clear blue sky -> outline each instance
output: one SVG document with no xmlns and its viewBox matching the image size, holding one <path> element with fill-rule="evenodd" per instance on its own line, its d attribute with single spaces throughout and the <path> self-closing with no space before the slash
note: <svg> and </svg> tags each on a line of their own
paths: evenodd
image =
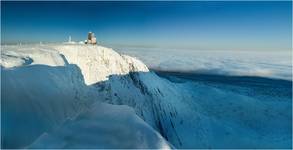
<svg viewBox="0 0 293 150">
<path fill-rule="evenodd" d="M 202 2 L 198 1 L 192 2 L 5 2 L 1 1 L 1 43 L 34 42 L 59 42 L 66 41 L 71 34 L 73 40 L 78 41 L 85 39 L 88 31 L 94 31 L 99 42 L 105 45 L 138 46 L 145 47 L 186 48 L 204 50 L 204 49 L 239 50 L 290 50 L 292 41 L 292 2 L 288 1 L 278 2 L 233 2 L 229 1 L 223 2 Z"/>
</svg>

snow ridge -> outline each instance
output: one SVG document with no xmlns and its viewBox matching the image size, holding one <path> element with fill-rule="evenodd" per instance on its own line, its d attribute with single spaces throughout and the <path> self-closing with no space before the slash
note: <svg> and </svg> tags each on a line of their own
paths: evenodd
<svg viewBox="0 0 293 150">
<path fill-rule="evenodd" d="M 132 95 L 127 98 L 117 95 L 119 88 L 122 84 L 117 85 L 128 73 L 137 71 L 146 72 L 148 71 L 147 67 L 137 60 L 126 56 L 122 56 L 112 50 L 98 46 L 74 45 L 48 45 L 44 46 L 27 46 L 3 47 L 3 52 L 1 61 L 2 81 L 2 88 L 3 108 L 4 115 L 1 122 L 5 122 L 2 128 L 4 139 L 2 147 L 7 148 L 19 148 L 28 146 L 32 148 L 85 148 L 89 147 L 96 148 L 170 148 L 170 144 L 163 139 L 161 135 L 139 118 L 135 114 L 129 107 L 107 105 L 102 102 L 114 104 L 134 104 L 137 96 L 144 97 L 141 95 Z M 70 145 L 80 133 L 77 133 L 78 129 L 82 130 L 85 139 Z M 19 63 L 25 58 L 33 60 L 30 64 L 24 63 Z M 95 131 L 86 130 L 89 121 L 93 121 L 90 129 Z M 122 131 L 120 139 L 115 137 L 118 131 Z M 94 135 L 97 141 L 88 142 Z M 130 138 L 135 139 L 131 143 L 124 141 Z M 73 139 L 62 138 L 70 135 Z M 151 120 L 152 116 L 144 116 Z M 142 107 L 148 103 L 145 103 L 138 106 Z M 16 119 L 20 117 L 24 118 L 24 120 Z M 124 126 L 115 126 L 115 124 L 120 124 Z M 98 136 L 99 135 L 107 136 L 107 138 Z M 104 120 L 107 118 L 113 118 L 109 120 Z M 110 133 L 103 133 L 108 130 Z M 74 125 L 74 130 L 70 127 Z M 18 127 L 19 123 L 23 126 Z M 19 105 L 23 106 L 19 109 Z M 140 92 L 131 91 L 135 93 Z"/>
<path fill-rule="evenodd" d="M 120 54 L 109 48 L 97 45 L 70 44 L 48 45 L 3 46 L 1 55 L 2 87 L 2 101 L 4 116 L 0 120 L 5 123 L 2 127 L 4 138 L 4 148 L 21 148 L 25 147 L 34 148 L 173 148 L 232 148 L 240 147 L 245 148 L 288 148 L 292 139 L 290 119 L 292 115 L 288 110 L 291 106 L 288 97 L 265 100 L 231 92 L 197 83 L 180 83 L 176 84 L 158 76 L 147 68 L 142 62 L 135 58 Z M 133 143 L 128 143 L 126 139 L 132 139 Z M 16 118 L 24 118 L 22 121 Z M 117 138 L 117 132 L 121 137 Z"/>
</svg>

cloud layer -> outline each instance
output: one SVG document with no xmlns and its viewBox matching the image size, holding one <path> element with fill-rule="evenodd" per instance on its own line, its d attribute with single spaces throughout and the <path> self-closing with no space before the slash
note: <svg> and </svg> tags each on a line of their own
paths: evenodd
<svg viewBox="0 0 293 150">
<path fill-rule="evenodd" d="M 274 78 L 292 80 L 292 65 L 291 61 L 292 55 L 290 52 L 286 52 L 270 51 L 271 52 L 259 51 L 256 52 L 252 51 L 203 51 L 179 50 L 150 49 L 149 49 L 131 48 L 127 48 L 118 50 L 122 53 L 130 55 L 138 58 L 148 65 L 149 68 L 154 69 L 165 71 L 178 71 L 191 72 L 211 74 L 228 75 L 245 76 L 256 76 Z"/>
</svg>

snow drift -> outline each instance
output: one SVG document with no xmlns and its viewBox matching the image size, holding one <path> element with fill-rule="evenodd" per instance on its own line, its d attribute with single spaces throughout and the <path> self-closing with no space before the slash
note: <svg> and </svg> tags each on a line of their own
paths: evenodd
<svg viewBox="0 0 293 150">
<path fill-rule="evenodd" d="M 2 87 L 2 131 L 3 143 L 2 148 L 21 148 L 25 147 L 32 148 L 169 148 L 173 146 L 178 148 L 287 148 L 291 146 L 291 128 L 290 97 L 266 97 L 269 101 L 264 101 L 262 97 L 251 96 L 227 90 L 232 87 L 221 86 L 220 89 L 199 83 L 189 82 L 175 83 L 160 77 L 156 73 L 152 72 L 140 61 L 132 57 L 119 54 L 111 49 L 100 46 L 71 44 L 59 44 L 45 45 L 3 46 L 1 55 Z"/>
<path fill-rule="evenodd" d="M 101 92 L 97 91 L 96 87 L 107 86 L 101 84 L 112 74 L 126 74 L 132 71 L 136 71 L 136 64 L 130 64 L 134 61 L 130 58 L 121 56 L 117 53 L 102 47 L 70 46 L 63 45 L 63 48 L 52 46 L 21 46 L 3 47 L 2 52 L 1 68 L 2 74 L 1 78 L 2 106 L 2 148 L 22 148 L 26 147 L 33 148 L 121 148 L 169 148 L 170 146 L 159 133 L 139 118 L 131 108 L 124 106 L 114 106 L 101 103 L 109 100 L 109 95 L 105 95 Z M 92 55 L 86 52 L 98 52 L 99 60 L 95 61 L 85 58 Z M 113 66 L 108 67 L 110 61 L 114 61 L 118 62 Z M 85 139 L 74 139 L 82 135 Z M 74 140 L 78 140 L 75 144 L 71 144 Z M 119 71 L 117 67 L 123 66 Z M 75 48 L 77 47 L 83 48 L 81 50 Z M 101 69 L 105 71 L 95 72 Z M 95 65 L 93 70 L 90 66 Z M 67 136 L 73 137 L 68 140 Z M 55 140 L 50 140 L 55 136 Z M 75 126 L 74 130 L 70 127 Z M 106 54 L 100 53 L 105 51 Z M 142 65 L 146 71 L 146 67 Z M 30 60 L 29 63 L 25 60 Z"/>
<path fill-rule="evenodd" d="M 68 120 L 60 127 L 51 133 L 49 134 L 44 134 L 35 141 L 29 148 L 80 148 L 78 149 L 86 148 L 105 149 L 118 148 L 129 149 L 133 148 L 170 149 L 169 144 L 156 132 L 148 125 L 144 122 L 140 118 L 136 116 L 132 109 L 126 106 L 122 106 L 106 104 L 102 103 L 95 103 L 90 109 L 83 113 L 73 120 Z"/>
</svg>

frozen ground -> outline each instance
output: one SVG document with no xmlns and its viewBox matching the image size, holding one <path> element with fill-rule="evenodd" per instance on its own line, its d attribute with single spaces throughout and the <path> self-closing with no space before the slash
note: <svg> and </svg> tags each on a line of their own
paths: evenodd
<svg viewBox="0 0 293 150">
<path fill-rule="evenodd" d="M 213 75 L 200 74 L 192 72 L 170 72 L 152 72 L 140 61 L 131 57 L 120 54 L 111 49 L 99 46 L 72 44 L 53 44 L 43 45 L 1 46 L 1 124 L 2 148 L 168 148 L 172 147 L 181 148 L 292 148 L 292 91 L 287 69 L 291 70 L 290 65 L 286 66 L 287 59 L 283 59 L 282 64 L 278 61 L 267 61 L 258 54 L 258 59 L 247 61 L 255 55 L 250 55 L 240 60 L 248 60 L 244 63 L 237 63 L 236 58 L 229 56 L 233 61 L 223 63 L 224 73 L 217 73 Z M 261 62 L 279 63 L 282 67 L 268 67 L 272 74 L 246 74 L 242 69 L 262 66 L 257 63 L 254 67 L 254 61 Z M 160 59 L 165 55 L 154 53 L 152 57 L 149 52 L 143 58 L 147 61 Z M 209 60 L 213 69 L 221 66 L 214 65 L 227 58 L 218 57 Z M 235 76 L 233 71 L 238 64 L 242 75 L 247 75 L 250 77 Z M 186 56 L 203 61 L 210 55 L 206 54 L 206 57 Z M 281 54 L 276 56 L 276 60 L 289 57 Z M 181 66 L 167 63 L 173 69 Z M 186 60 L 181 59 L 182 64 L 186 64 Z M 171 56 L 167 53 L 165 60 Z M 184 57 L 178 54 L 178 59 Z M 269 77 L 254 77 L 255 75 Z M 134 51 L 129 54 L 134 55 Z M 139 54 L 141 58 L 144 54 Z M 156 65 L 157 61 L 152 61 Z"/>
</svg>

